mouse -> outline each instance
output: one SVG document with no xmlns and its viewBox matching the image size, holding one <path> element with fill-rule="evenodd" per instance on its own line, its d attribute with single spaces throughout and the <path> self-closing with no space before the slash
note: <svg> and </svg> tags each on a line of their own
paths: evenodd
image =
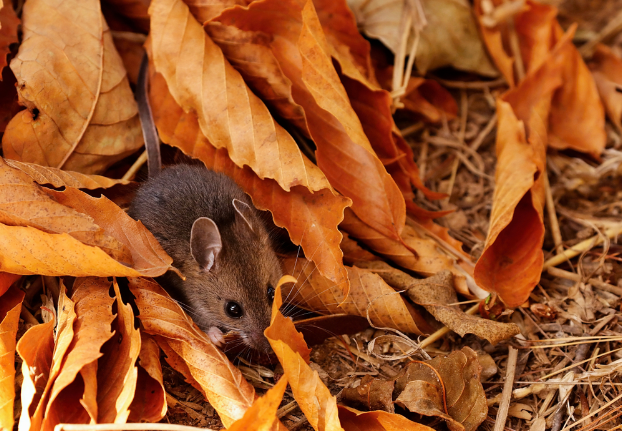
<svg viewBox="0 0 622 431">
<path fill-rule="evenodd" d="M 222 346 L 225 332 L 236 331 L 247 346 L 259 352 L 269 353 L 271 348 L 263 333 L 270 324 L 271 310 L 277 283 L 283 274 L 267 228 L 250 199 L 234 181 L 226 175 L 209 170 L 203 166 L 179 164 L 164 169 L 154 177 L 147 180 L 139 189 L 127 212 L 131 217 L 142 222 L 173 260 L 173 266 L 181 271 L 186 281 L 170 271 L 157 279 L 167 292 L 187 310 L 199 328 L 206 333 L 215 345 Z"/>
</svg>

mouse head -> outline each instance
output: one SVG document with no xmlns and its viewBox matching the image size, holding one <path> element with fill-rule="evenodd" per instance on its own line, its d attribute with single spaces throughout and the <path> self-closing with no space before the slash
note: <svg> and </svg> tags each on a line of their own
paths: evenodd
<svg viewBox="0 0 622 431">
<path fill-rule="evenodd" d="M 198 286 L 192 286 L 187 298 L 197 315 L 192 317 L 202 330 L 213 333 L 215 327 L 225 332 L 231 330 L 238 332 L 244 343 L 258 351 L 271 351 L 263 332 L 270 323 L 271 308 L 277 283 L 282 274 L 279 262 L 271 245 L 269 236 L 255 209 L 248 204 L 238 199 L 233 199 L 231 204 L 235 211 L 235 220 L 230 223 L 221 223 L 220 227 L 212 218 L 200 217 L 194 221 L 190 236 L 190 251 L 194 262 L 185 271 L 189 282 Z"/>
</svg>

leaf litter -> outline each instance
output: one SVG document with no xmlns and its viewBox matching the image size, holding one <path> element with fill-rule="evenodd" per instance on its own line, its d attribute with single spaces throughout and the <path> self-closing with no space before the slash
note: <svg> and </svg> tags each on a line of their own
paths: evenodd
<svg viewBox="0 0 622 431">
<path fill-rule="evenodd" d="M 599 8 L 584 0 L 557 2 L 559 9 L 532 1 L 366 2 L 362 10 L 357 3 L 315 1 L 202 3 L 161 0 L 152 2 L 90 1 L 79 8 L 41 0 L 5 1 L 0 3 L 1 128 L 3 147 L 0 211 L 3 232 L 0 259 L 0 428 L 52 429 L 56 423 L 169 422 L 218 429 L 439 429 L 601 429 L 619 426 L 620 298 L 622 294 L 619 236 L 622 166 L 620 60 L 622 51 L 621 16 L 610 4 Z M 146 33 L 149 28 L 150 96 L 157 126 L 163 145 L 165 163 L 196 159 L 233 177 L 301 250 L 283 251 L 286 272 L 299 280 L 284 287 L 284 312 L 300 321 L 295 324 L 273 307 L 273 324 L 266 332 L 276 354 L 275 358 L 228 357 L 210 343 L 185 310 L 149 278 L 169 270 L 171 262 L 151 235 L 122 211 L 136 187 L 128 181 L 143 176 L 137 151 L 143 144 L 132 90 Z"/>
</svg>

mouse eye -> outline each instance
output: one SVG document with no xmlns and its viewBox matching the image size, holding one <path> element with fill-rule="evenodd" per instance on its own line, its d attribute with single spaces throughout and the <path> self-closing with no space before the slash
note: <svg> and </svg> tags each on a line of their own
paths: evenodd
<svg viewBox="0 0 622 431">
<path fill-rule="evenodd" d="M 230 301 L 226 303 L 225 307 L 225 311 L 229 317 L 234 318 L 241 318 L 243 315 L 243 310 L 241 305 L 236 302 L 232 301 Z"/>
<path fill-rule="evenodd" d="M 269 284 L 267 292 L 270 303 L 272 303 L 274 299 L 275 295 L 275 289 L 270 285 Z"/>
</svg>

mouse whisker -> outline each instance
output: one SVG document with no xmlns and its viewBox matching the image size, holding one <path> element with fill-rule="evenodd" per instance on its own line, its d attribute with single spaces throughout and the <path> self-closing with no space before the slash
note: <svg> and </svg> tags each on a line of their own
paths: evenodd
<svg viewBox="0 0 622 431">
<path fill-rule="evenodd" d="M 300 244 L 298 247 L 298 249 L 297 253 L 294 267 L 291 275 L 293 276 L 295 272 L 296 267 L 300 252 L 301 248 L 302 248 L 301 245 L 304 238 L 304 236 L 308 227 L 308 223 L 307 226 L 305 228 L 301 237 Z"/>
</svg>

